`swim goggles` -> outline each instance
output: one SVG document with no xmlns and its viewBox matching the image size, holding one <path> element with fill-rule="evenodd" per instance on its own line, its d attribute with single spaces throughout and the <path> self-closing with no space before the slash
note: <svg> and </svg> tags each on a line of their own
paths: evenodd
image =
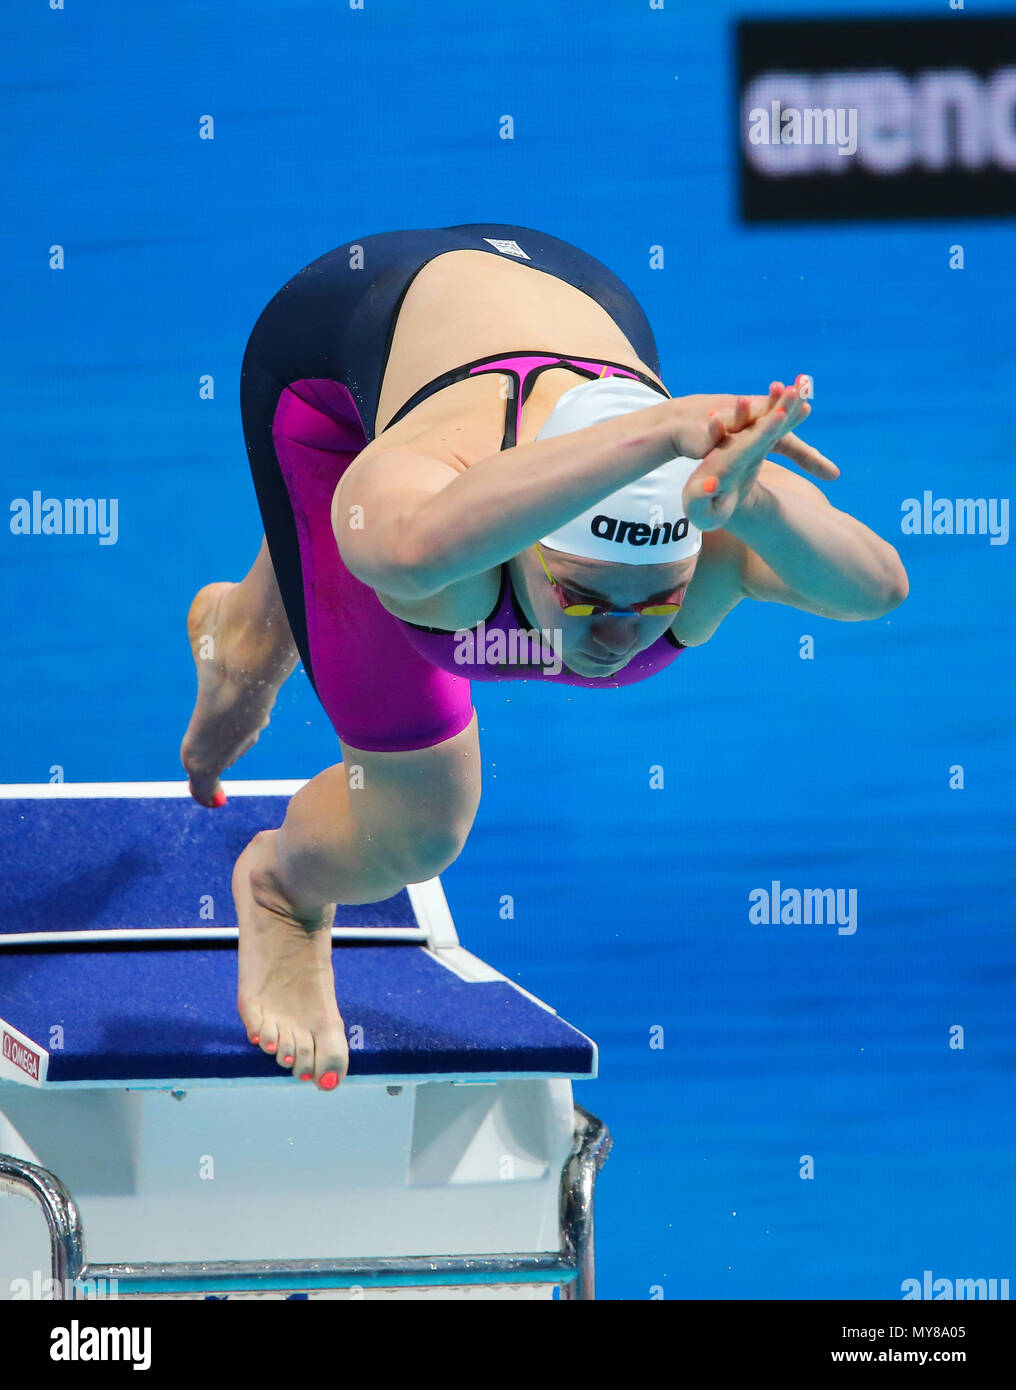
<svg viewBox="0 0 1016 1390">
<path fill-rule="evenodd" d="M 658 601 L 636 604 L 627 610 L 613 610 L 604 606 L 586 601 L 569 602 L 559 581 L 552 576 L 547 566 L 538 542 L 535 548 L 542 567 L 549 581 L 554 588 L 563 612 L 568 616 L 587 617 L 596 615 L 618 617 L 635 615 L 653 617 L 675 615 L 683 605 L 675 599 L 686 587 L 687 581 L 672 592 L 665 601 Z"/>
</svg>

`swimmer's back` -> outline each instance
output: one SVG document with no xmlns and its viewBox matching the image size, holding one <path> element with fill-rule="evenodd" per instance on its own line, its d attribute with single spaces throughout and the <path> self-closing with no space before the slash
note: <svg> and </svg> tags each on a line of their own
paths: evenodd
<svg viewBox="0 0 1016 1390">
<path fill-rule="evenodd" d="M 581 289 L 521 261 L 473 250 L 451 251 L 432 260 L 417 275 L 406 294 L 397 319 L 381 387 L 377 417 L 377 434 L 420 388 L 444 372 L 500 351 L 538 349 L 625 362 L 651 374 L 652 368 L 639 360 L 634 347 L 604 308 Z M 486 394 L 498 400 L 502 378 L 460 382 L 414 411 L 415 422 L 400 421 L 386 438 L 384 448 L 405 442 L 395 432 L 415 433 L 422 418 L 429 424 L 473 409 L 474 402 L 485 414 Z M 570 372 L 555 371 L 542 374 L 536 389 L 552 400 L 581 380 Z"/>
</svg>

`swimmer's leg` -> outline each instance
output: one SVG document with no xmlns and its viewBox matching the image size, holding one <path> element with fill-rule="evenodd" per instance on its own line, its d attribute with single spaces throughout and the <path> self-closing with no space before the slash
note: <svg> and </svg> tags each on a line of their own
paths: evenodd
<svg viewBox="0 0 1016 1390">
<path fill-rule="evenodd" d="M 180 750 L 194 798 L 209 807 L 222 799 L 219 775 L 248 751 L 266 726 L 278 691 L 299 660 L 265 540 L 248 575 L 239 583 L 219 582 L 201 588 L 191 604 L 187 626 L 198 677 L 197 702 Z"/>
<path fill-rule="evenodd" d="M 232 882 L 239 926 L 238 1008 L 250 1039 L 299 1077 L 310 1076 L 320 1089 L 330 1089 L 344 1078 L 349 1064 L 345 1029 L 336 1003 L 330 930 L 336 902 L 356 904 L 389 898 L 409 883 L 421 882 L 440 873 L 456 859 L 470 831 L 480 797 L 480 770 L 476 715 L 462 732 L 430 748 L 402 752 L 372 753 L 341 744 L 345 762 L 320 773 L 291 798 L 282 828 L 258 834 L 238 859 Z"/>
</svg>

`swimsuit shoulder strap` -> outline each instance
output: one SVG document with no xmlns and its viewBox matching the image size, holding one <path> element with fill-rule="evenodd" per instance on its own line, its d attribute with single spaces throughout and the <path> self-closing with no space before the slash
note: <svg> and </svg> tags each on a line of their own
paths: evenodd
<svg viewBox="0 0 1016 1390">
<path fill-rule="evenodd" d="M 517 442 L 521 412 L 540 373 L 556 367 L 566 366 L 591 380 L 604 376 L 620 375 L 639 380 L 666 397 L 659 384 L 645 373 L 618 363 L 529 350 L 517 350 L 507 355 L 496 354 L 476 360 L 442 374 L 419 389 L 394 415 L 386 428 L 396 423 L 410 411 L 439 390 L 475 375 L 497 372 L 509 376 L 512 383 L 508 398 L 501 449 L 513 448 Z"/>
</svg>

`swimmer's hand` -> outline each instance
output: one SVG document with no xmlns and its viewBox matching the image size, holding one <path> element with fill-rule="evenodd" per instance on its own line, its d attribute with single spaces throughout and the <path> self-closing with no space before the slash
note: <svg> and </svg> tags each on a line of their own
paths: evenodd
<svg viewBox="0 0 1016 1390">
<path fill-rule="evenodd" d="M 803 378 L 799 377 L 792 388 L 773 381 L 768 397 L 718 397 L 682 398 L 684 405 L 697 399 L 703 403 L 717 401 L 708 414 L 713 445 L 684 487 L 684 510 L 690 521 L 702 531 L 719 529 L 752 494 L 762 462 L 768 453 L 779 453 L 820 478 L 831 481 L 841 475 L 836 465 L 792 434 L 794 427 L 809 416 L 811 407 L 801 394 Z"/>
<path fill-rule="evenodd" d="M 699 394 L 679 398 L 683 411 L 696 418 L 709 419 L 710 439 L 715 443 L 723 434 L 740 432 L 758 421 L 774 407 L 785 388 L 780 382 L 772 382 L 769 396 L 752 396 L 724 394 Z M 804 470 L 829 482 L 840 476 L 840 470 L 832 461 L 789 431 L 771 446 L 771 451 L 789 458 Z M 802 397 L 802 409 L 795 422 L 800 424 L 811 414 L 811 406 Z M 800 393 L 807 378 L 800 375 L 794 384 Z M 699 452 L 687 453 L 687 457 L 700 457 Z"/>
</svg>

